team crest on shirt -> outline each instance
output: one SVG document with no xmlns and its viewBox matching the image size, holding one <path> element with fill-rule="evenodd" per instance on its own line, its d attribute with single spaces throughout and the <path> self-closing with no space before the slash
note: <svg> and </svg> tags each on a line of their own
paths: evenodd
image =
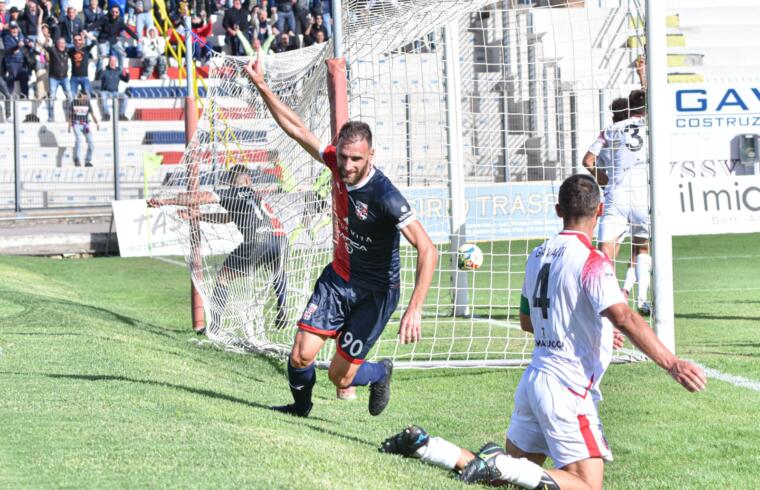
<svg viewBox="0 0 760 490">
<path fill-rule="evenodd" d="M 355 213 L 358 218 L 363 221 L 367 219 L 368 215 L 368 206 L 367 204 L 360 201 L 356 201 L 355 206 Z"/>
</svg>

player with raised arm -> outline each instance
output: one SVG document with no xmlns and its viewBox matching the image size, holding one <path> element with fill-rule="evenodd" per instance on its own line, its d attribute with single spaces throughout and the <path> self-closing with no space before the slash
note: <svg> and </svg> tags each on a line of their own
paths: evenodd
<svg viewBox="0 0 760 490">
<path fill-rule="evenodd" d="M 182 193 L 173 198 L 148 200 L 149 207 L 158 207 L 169 205 L 189 207 L 178 212 L 185 219 L 199 219 L 203 221 L 221 223 L 233 221 L 243 236 L 243 242 L 229 254 L 217 276 L 211 300 L 217 303 L 216 309 L 212 315 L 210 328 L 220 328 L 227 301 L 229 282 L 246 274 L 251 267 L 266 267 L 273 276 L 273 283 L 278 309 L 275 322 L 278 329 L 285 325 L 287 313 L 285 308 L 286 303 L 287 278 L 284 266 L 287 259 L 288 242 L 286 232 L 271 206 L 262 200 L 260 194 L 253 189 L 252 174 L 244 164 L 236 164 L 229 170 L 227 179 L 231 187 L 214 192 L 202 191 Z M 214 213 L 197 214 L 198 205 L 217 203 L 228 212 Z M 201 335 L 205 333 L 205 328 L 195 332 Z"/>
<path fill-rule="evenodd" d="M 631 230 L 633 249 L 623 288 L 627 293 L 631 291 L 634 281 L 638 284 L 637 306 L 642 314 L 650 314 L 651 308 L 647 299 L 652 261 L 649 252 L 650 227 L 648 186 L 649 174 L 646 128 L 646 93 L 641 90 L 633 90 L 627 99 L 629 116 L 621 120 L 621 111 L 613 113 L 613 123 L 602 131 L 584 156 L 583 164 L 605 188 L 605 212 L 600 221 L 599 235 L 600 249 L 614 261 L 618 253 L 620 240 Z M 596 163 L 597 158 L 607 163 L 606 171 L 600 170 Z"/>
<path fill-rule="evenodd" d="M 386 440 L 381 446 L 380 451 L 419 458 L 426 462 L 461 472 L 459 478 L 468 483 L 510 484 L 529 489 L 602 489 L 604 461 L 611 461 L 612 456 L 603 435 L 596 404 L 602 399 L 599 384 L 610 362 L 613 343 L 612 324 L 623 332 L 636 346 L 690 392 L 703 390 L 707 380 L 700 368 L 673 355 L 659 340 L 642 317 L 629 308 L 619 287 L 610 262 L 604 254 L 593 247 L 590 238 L 603 211 L 598 185 L 589 175 L 574 175 L 565 180 L 560 189 L 556 212 L 563 220 L 563 231 L 533 250 L 527 261 L 520 306 L 520 325 L 523 330 L 534 334 L 534 348 L 531 363 L 524 373 L 515 393 L 515 402 L 506 441 L 506 451 L 494 443 L 488 443 L 476 454 L 437 437 L 430 437 L 421 427 L 411 426 Z M 542 466 L 547 456 L 553 458 L 555 469 L 544 470 Z"/>
<path fill-rule="evenodd" d="M 392 361 L 364 362 L 366 356 L 383 331 L 399 300 L 400 276 L 399 246 L 401 233 L 418 252 L 415 286 L 408 305 L 401 319 L 399 334 L 402 343 L 419 341 L 421 333 L 421 312 L 437 261 L 437 251 L 407 201 L 385 175 L 373 165 L 372 133 L 365 123 L 349 121 L 340 130 L 336 146 L 324 145 L 309 131 L 296 113 L 279 100 L 266 83 L 261 62 L 250 61 L 246 71 L 278 125 L 316 160 L 323 162 L 332 173 L 333 261 L 324 268 L 301 318 L 287 365 L 288 376 L 294 403 L 273 409 L 302 417 L 308 416 L 312 408 L 312 390 L 316 380 L 314 359 L 329 337 L 336 340 L 337 348 L 327 374 L 337 388 L 370 385 L 369 413 L 378 416 L 389 403 Z"/>
</svg>

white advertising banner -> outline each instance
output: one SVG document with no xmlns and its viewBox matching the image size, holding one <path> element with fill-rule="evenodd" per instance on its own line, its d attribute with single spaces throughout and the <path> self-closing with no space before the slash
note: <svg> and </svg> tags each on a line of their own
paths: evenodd
<svg viewBox="0 0 760 490">
<path fill-rule="evenodd" d="M 760 232 L 760 178 L 753 176 L 738 176 L 734 177 L 699 178 L 676 180 L 670 180 L 670 208 L 673 212 L 672 227 L 672 235 L 692 235 Z"/>
<path fill-rule="evenodd" d="M 145 200 L 121 200 L 112 202 L 120 253 L 121 257 L 168 256 L 184 256 L 180 236 L 189 236 L 188 223 L 174 218 L 170 214 L 176 214 L 179 208 L 174 206 L 168 206 L 160 208 L 148 208 Z M 242 235 L 233 223 L 217 224 L 201 222 L 202 241 L 201 248 L 202 255 L 225 254 L 233 250 L 242 240 Z M 213 212 L 224 212 L 219 206 Z"/>
<path fill-rule="evenodd" d="M 671 157 L 669 163 L 671 209 L 674 235 L 718 234 L 760 232 L 760 164 L 752 159 L 757 157 L 757 148 L 760 144 L 760 84 L 671 84 L 670 88 L 674 105 L 673 120 L 670 128 L 671 140 Z M 747 143 L 757 145 L 748 150 Z"/>
</svg>

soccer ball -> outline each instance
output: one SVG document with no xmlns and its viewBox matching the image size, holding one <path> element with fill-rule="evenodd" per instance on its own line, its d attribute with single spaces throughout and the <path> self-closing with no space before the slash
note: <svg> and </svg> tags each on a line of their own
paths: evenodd
<svg viewBox="0 0 760 490">
<path fill-rule="evenodd" d="M 459 247 L 458 252 L 458 267 L 463 270 L 475 270 L 481 267 L 484 259 L 481 249 L 475 244 L 468 243 Z"/>
</svg>

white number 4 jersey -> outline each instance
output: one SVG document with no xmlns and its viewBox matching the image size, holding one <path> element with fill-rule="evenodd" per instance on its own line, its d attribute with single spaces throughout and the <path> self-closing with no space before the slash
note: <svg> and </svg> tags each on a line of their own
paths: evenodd
<svg viewBox="0 0 760 490">
<path fill-rule="evenodd" d="M 612 265 L 605 255 L 593 247 L 585 233 L 566 230 L 534 249 L 528 259 L 522 291 L 521 312 L 530 315 L 533 327 L 535 344 L 531 364 L 534 368 L 552 375 L 573 392 L 584 398 L 590 391 L 595 399 L 602 398 L 597 386 L 612 359 L 612 326 L 610 322 L 601 318 L 600 313 L 614 304 L 626 302 L 619 287 Z"/>
</svg>

